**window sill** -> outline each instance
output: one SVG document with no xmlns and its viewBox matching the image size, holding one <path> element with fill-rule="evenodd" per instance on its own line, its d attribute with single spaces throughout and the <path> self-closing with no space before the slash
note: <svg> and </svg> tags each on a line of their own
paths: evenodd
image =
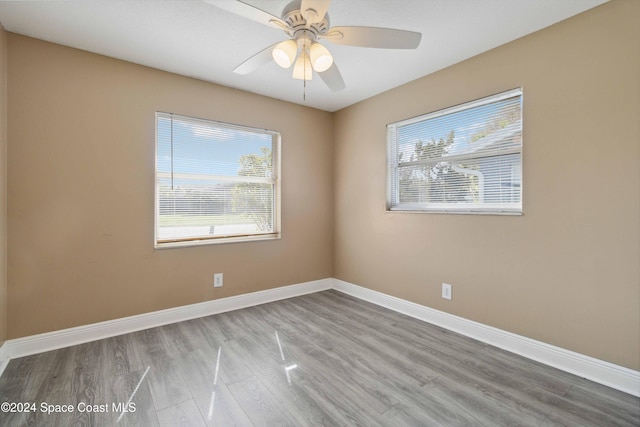
<svg viewBox="0 0 640 427">
<path fill-rule="evenodd" d="M 224 244 L 250 242 L 274 240 L 278 240 L 282 238 L 280 233 L 271 233 L 269 234 L 251 235 L 231 236 L 212 238 L 197 239 L 180 241 L 170 241 L 156 242 L 154 247 L 157 249 L 166 249 L 190 247 Z"/>
<path fill-rule="evenodd" d="M 480 210 L 448 209 L 419 209 L 403 208 L 389 208 L 385 211 L 388 213 L 429 214 L 443 214 L 466 215 L 487 215 L 510 216 L 522 216 L 523 214 L 522 210 Z"/>
</svg>

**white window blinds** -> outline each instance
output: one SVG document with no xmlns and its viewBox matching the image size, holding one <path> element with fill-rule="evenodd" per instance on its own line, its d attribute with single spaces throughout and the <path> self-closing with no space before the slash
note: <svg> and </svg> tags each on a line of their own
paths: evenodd
<svg viewBox="0 0 640 427">
<path fill-rule="evenodd" d="M 279 237 L 279 153 L 280 136 L 277 132 L 158 112 L 156 118 L 156 247 L 173 246 Z"/>
<path fill-rule="evenodd" d="M 520 88 L 510 91 L 388 125 L 388 152 L 387 159 L 388 175 L 387 210 L 465 213 L 522 214 L 522 92 Z"/>
</svg>

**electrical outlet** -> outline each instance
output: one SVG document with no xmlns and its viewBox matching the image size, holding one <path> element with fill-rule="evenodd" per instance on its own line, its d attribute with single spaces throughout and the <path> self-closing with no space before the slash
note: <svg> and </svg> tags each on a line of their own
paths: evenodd
<svg viewBox="0 0 640 427">
<path fill-rule="evenodd" d="M 452 285 L 444 283 L 442 283 L 442 298 L 444 299 L 451 300 L 452 298 Z"/>
<path fill-rule="evenodd" d="M 223 285 L 223 273 L 218 273 L 214 274 L 214 287 L 222 287 Z"/>
</svg>

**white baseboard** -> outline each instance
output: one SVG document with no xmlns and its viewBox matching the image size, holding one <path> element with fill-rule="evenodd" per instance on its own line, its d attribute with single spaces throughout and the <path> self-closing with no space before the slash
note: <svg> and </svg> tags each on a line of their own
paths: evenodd
<svg viewBox="0 0 640 427">
<path fill-rule="evenodd" d="M 333 278 L 333 289 L 375 304 L 461 334 L 525 357 L 576 375 L 627 393 L 636 396 L 640 397 L 640 372 L 522 336 L 437 310 Z"/>
<path fill-rule="evenodd" d="M 9 354 L 7 342 L 5 341 L 0 347 L 0 376 L 1 376 L 3 372 L 11 358 L 10 354 Z"/>
<path fill-rule="evenodd" d="M 0 348 L 0 376 L 11 359 L 39 353 L 172 323 L 193 319 L 330 289 L 336 290 L 478 340 L 576 375 L 633 395 L 640 397 L 640 372 L 554 346 L 414 303 L 336 279 L 324 279 L 189 305 L 36 335 L 6 341 Z"/>
<path fill-rule="evenodd" d="M 333 284 L 332 279 L 323 279 L 314 281 L 229 297 L 127 317 L 14 339 L 8 340 L 0 347 L 0 376 L 11 359 L 39 353 L 106 338 L 164 325 L 239 309 L 325 290 L 331 289 Z"/>
</svg>

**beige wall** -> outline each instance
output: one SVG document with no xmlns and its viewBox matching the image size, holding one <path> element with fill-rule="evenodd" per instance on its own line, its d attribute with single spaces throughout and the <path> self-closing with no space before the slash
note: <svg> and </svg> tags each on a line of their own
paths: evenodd
<svg viewBox="0 0 640 427">
<path fill-rule="evenodd" d="M 7 34 L 0 24 L 0 346 L 6 338 L 7 324 L 7 254 L 6 250 L 7 236 L 6 205 L 7 197 L 6 193 L 7 181 L 6 167 L 7 151 L 7 81 L 6 77 L 7 73 L 7 60 L 6 56 L 7 46 Z"/>
<path fill-rule="evenodd" d="M 9 240 L 8 338 L 13 338 L 49 331 L 332 276 L 333 217 L 332 194 L 332 114 L 20 36 L 8 34 L 9 121 L 8 214 Z M 155 110 L 164 111 L 277 130 L 282 133 L 282 240 L 163 250 L 153 249 Z M 214 272 L 224 272 L 224 288 L 214 290 L 212 284 Z"/>
<path fill-rule="evenodd" d="M 359 285 L 624 366 L 640 370 L 640 53 L 640 1 L 624 0 L 609 3 L 551 27 L 341 111 L 335 115 L 335 277 Z M 523 158 L 524 213 L 523 217 L 385 213 L 385 124 L 517 87 L 524 88 L 524 151 Z M 453 301 L 442 300 L 440 296 L 441 282 L 453 283 Z"/>
</svg>

